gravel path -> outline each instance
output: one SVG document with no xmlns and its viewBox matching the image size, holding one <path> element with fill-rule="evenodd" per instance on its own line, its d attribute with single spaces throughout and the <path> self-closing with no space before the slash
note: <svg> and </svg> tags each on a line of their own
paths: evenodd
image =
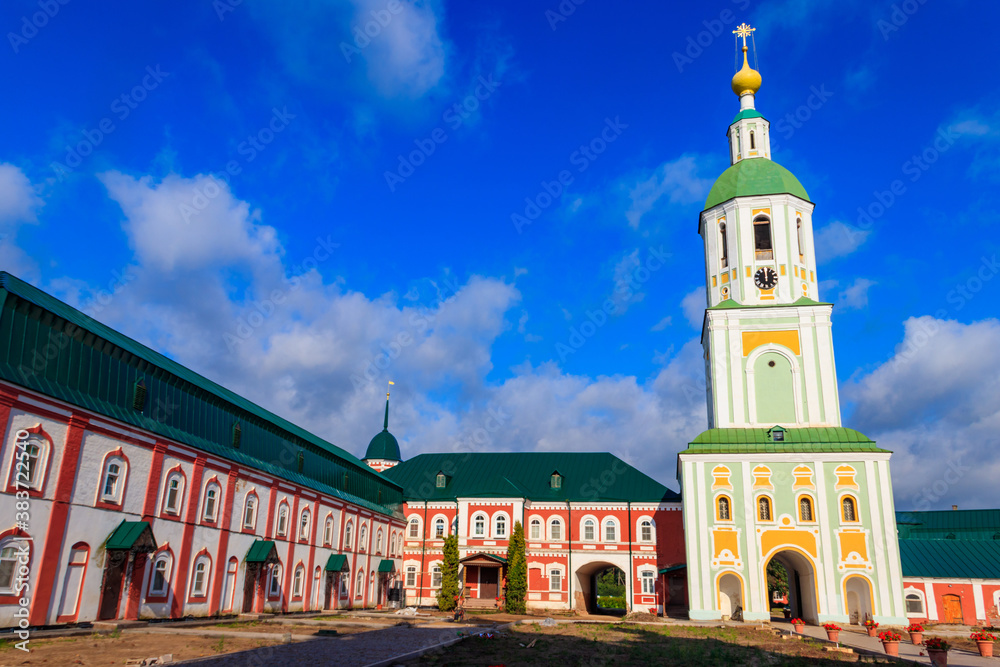
<svg viewBox="0 0 1000 667">
<path fill-rule="evenodd" d="M 409 654 L 439 646 L 455 643 L 459 638 L 488 629 L 463 626 L 436 628 L 409 627 L 395 627 L 356 634 L 327 638 L 316 638 L 309 641 L 263 648 L 220 656 L 196 659 L 178 664 L 206 667 L 282 667 L 316 666 L 331 667 L 363 667 L 403 659 Z"/>
</svg>

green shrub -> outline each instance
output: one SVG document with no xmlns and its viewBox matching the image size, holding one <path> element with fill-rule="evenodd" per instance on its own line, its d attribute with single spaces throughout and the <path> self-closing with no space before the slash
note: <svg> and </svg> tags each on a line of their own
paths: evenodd
<svg viewBox="0 0 1000 667">
<path fill-rule="evenodd" d="M 598 606 L 609 609 L 626 609 L 626 601 L 624 596 L 598 596 Z"/>
</svg>

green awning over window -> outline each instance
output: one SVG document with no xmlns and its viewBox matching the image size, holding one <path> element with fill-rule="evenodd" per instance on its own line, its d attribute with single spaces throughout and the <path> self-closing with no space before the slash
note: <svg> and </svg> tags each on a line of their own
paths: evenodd
<svg viewBox="0 0 1000 667">
<path fill-rule="evenodd" d="M 152 533 L 150 523 L 145 521 L 127 521 L 123 520 L 108 538 L 105 546 L 106 550 L 134 550 L 140 552 L 148 552 L 155 551 L 156 547 L 155 539 Z"/>
<path fill-rule="evenodd" d="M 667 567 L 661 568 L 658 570 L 659 574 L 665 574 L 681 570 L 686 569 L 686 564 L 678 564 L 680 565 L 675 565 Z"/>
<path fill-rule="evenodd" d="M 325 571 L 330 572 L 349 572 L 349 567 L 346 555 L 344 554 L 331 554 L 329 557 L 325 567 Z"/>
<path fill-rule="evenodd" d="M 387 559 L 383 559 L 380 563 L 378 569 L 378 573 L 395 573 L 395 564 L 393 560 Z"/>
<path fill-rule="evenodd" d="M 251 546 L 246 555 L 245 562 L 250 563 L 275 563 L 280 561 L 273 541 L 260 540 L 256 540 Z"/>
</svg>

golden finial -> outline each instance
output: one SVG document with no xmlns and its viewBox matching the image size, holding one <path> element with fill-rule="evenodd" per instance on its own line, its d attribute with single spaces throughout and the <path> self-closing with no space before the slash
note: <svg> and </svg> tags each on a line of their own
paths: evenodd
<svg viewBox="0 0 1000 667">
<path fill-rule="evenodd" d="M 734 76 L 732 80 L 732 89 L 737 96 L 741 96 L 744 94 L 755 94 L 760 87 L 762 80 L 760 74 L 755 70 L 749 66 L 747 54 L 748 50 L 746 41 L 748 36 L 752 39 L 753 33 L 756 29 L 746 23 L 742 23 L 732 32 L 743 40 L 742 50 L 743 52 L 743 66 Z"/>
</svg>

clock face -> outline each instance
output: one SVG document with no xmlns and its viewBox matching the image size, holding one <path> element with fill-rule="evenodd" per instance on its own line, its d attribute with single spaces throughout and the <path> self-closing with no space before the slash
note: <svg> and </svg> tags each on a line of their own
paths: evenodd
<svg viewBox="0 0 1000 667">
<path fill-rule="evenodd" d="M 757 287 L 763 290 L 772 290 L 776 285 L 778 281 L 778 277 L 773 268 L 768 267 L 764 267 L 757 270 L 754 276 L 754 280 Z"/>
</svg>

